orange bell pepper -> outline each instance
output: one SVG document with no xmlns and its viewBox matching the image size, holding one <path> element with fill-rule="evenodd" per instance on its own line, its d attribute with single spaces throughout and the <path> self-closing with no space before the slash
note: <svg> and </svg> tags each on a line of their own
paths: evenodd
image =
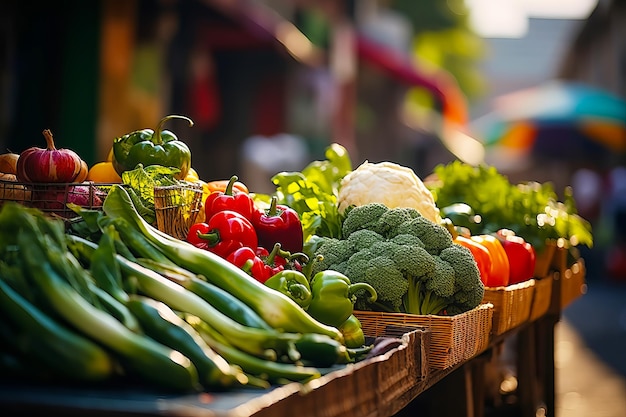
<svg viewBox="0 0 626 417">
<path fill-rule="evenodd" d="M 492 267 L 492 258 L 490 253 L 486 247 L 468 237 L 461 235 L 457 235 L 453 241 L 460 245 L 468 248 L 471 252 L 476 262 L 480 275 L 481 280 L 486 287 L 487 285 Z"/>
<path fill-rule="evenodd" d="M 490 287 L 509 286 L 510 274 L 510 264 L 505 250 L 500 241 L 494 236 L 486 234 L 480 235 L 473 235 L 470 239 L 484 246 L 488 250 L 491 255 L 492 265 L 491 270 L 488 276 L 488 280 L 485 286 Z"/>
<path fill-rule="evenodd" d="M 211 180 L 206 183 L 207 190 L 209 194 L 215 191 L 225 192 L 230 180 Z M 247 194 L 249 193 L 249 190 L 245 184 L 239 181 L 235 181 L 232 187 L 233 191 L 239 192 L 243 192 Z"/>
</svg>

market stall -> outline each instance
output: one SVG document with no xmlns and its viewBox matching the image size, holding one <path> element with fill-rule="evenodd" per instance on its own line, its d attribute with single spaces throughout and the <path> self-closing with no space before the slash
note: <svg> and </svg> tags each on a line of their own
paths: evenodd
<svg viewBox="0 0 626 417">
<path fill-rule="evenodd" d="M 390 162 L 352 166 L 345 149 L 335 143 L 327 148 L 326 160 L 313 162 L 301 172 L 280 172 L 273 179 L 277 191 L 271 195 L 257 194 L 233 178 L 206 182 L 195 176 L 185 144 L 159 125 L 156 129 L 132 132 L 115 140 L 107 165 L 119 175 L 117 183 L 97 181 L 75 153 L 54 147 L 51 134 L 45 134 L 48 146 L 3 158 L 14 172 L 2 180 L 0 308 L 9 319 L 1 325 L 0 404 L 11 415 L 55 415 L 288 416 L 296 410 L 304 416 L 392 416 L 407 411 L 442 387 L 460 400 L 443 404 L 437 399 L 418 406 L 429 415 L 483 415 L 486 407 L 485 374 L 501 343 L 515 338 L 518 365 L 518 406 L 524 415 L 536 415 L 537 403 L 554 410 L 554 326 L 565 306 L 584 293 L 585 264 L 574 249 L 577 244 L 591 244 L 591 231 L 572 205 L 559 202 L 548 184 L 513 185 L 493 169 L 456 163 L 438 167 L 429 180 L 423 182 L 410 169 Z M 506 204 L 526 203 L 513 212 L 478 202 L 490 183 Z M 514 222 L 526 210 L 535 211 L 535 222 Z M 168 155 L 148 151 L 167 144 Z M 41 165 L 44 155 L 55 169 Z"/>
</svg>

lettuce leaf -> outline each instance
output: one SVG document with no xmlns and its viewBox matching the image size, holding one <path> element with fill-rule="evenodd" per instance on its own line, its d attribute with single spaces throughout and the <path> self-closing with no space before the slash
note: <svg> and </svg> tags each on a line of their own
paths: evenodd
<svg viewBox="0 0 626 417">
<path fill-rule="evenodd" d="M 338 193 L 343 177 L 352 170 L 352 163 L 346 148 L 334 142 L 325 151 L 325 160 L 311 162 L 300 172 L 280 172 L 274 175 L 271 179 L 276 188 L 274 194 L 277 198 L 277 203 L 289 206 L 299 214 L 302 224 L 305 243 L 312 235 L 341 238 L 342 217 L 339 213 L 337 201 Z M 263 194 L 252 194 L 255 201 L 261 204 L 269 204 L 272 196 Z"/>
</svg>

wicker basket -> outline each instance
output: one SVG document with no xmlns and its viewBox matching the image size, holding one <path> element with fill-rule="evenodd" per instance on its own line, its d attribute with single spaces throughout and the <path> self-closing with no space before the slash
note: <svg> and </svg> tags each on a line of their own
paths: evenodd
<svg viewBox="0 0 626 417">
<path fill-rule="evenodd" d="M 80 217 L 67 206 L 67 202 L 74 202 L 87 209 L 101 209 L 104 200 L 112 184 L 103 184 L 90 182 L 76 183 L 30 183 L 7 181 L 0 181 L 0 206 L 9 201 L 16 202 L 27 207 L 36 208 L 50 215 L 70 219 Z"/>
<path fill-rule="evenodd" d="M 553 260 L 556 249 L 556 241 L 548 241 L 541 251 L 536 253 L 536 260 L 535 264 L 534 277 L 539 278 L 544 277 L 549 275 Z"/>
<path fill-rule="evenodd" d="M 444 369 L 469 359 L 485 350 L 488 345 L 492 322 L 493 304 L 485 303 L 467 312 L 453 316 L 421 315 L 364 311 L 355 311 L 355 315 L 361 322 L 365 334 L 377 336 L 384 333 L 387 328 L 395 326 L 424 327 L 430 331 L 430 345 L 427 352 L 428 366 L 432 369 Z"/>
<path fill-rule="evenodd" d="M 190 228 L 194 223 L 199 212 L 202 208 L 202 198 L 203 190 L 202 185 L 189 182 L 183 185 L 174 185 L 170 186 L 154 187 L 154 201 L 155 207 L 156 225 L 158 229 L 176 238 L 183 240 L 185 239 Z"/>
<path fill-rule="evenodd" d="M 561 273 L 555 273 L 555 280 L 559 280 L 560 294 L 560 305 L 562 309 L 568 306 L 571 302 L 585 294 L 587 289 L 585 278 L 586 272 L 584 259 L 580 258 L 573 265 L 566 269 Z"/>
<path fill-rule="evenodd" d="M 550 308 L 552 296 L 552 289 L 554 282 L 554 278 L 550 275 L 545 277 L 535 279 L 535 283 L 530 312 L 529 321 L 534 321 L 546 314 Z"/>
<path fill-rule="evenodd" d="M 493 324 L 491 331 L 493 335 L 499 335 L 511 329 L 520 325 L 529 320 L 535 282 L 534 278 L 520 283 L 503 287 L 492 287 L 485 288 L 485 294 L 483 298 L 483 303 L 491 303 L 493 306 Z"/>
</svg>

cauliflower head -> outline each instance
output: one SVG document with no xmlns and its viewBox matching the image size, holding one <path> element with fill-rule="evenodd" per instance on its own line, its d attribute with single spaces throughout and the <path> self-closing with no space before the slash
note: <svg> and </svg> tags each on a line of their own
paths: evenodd
<svg viewBox="0 0 626 417">
<path fill-rule="evenodd" d="M 359 206 L 374 202 L 383 204 L 389 208 L 404 207 L 415 208 L 422 216 L 438 224 L 441 220 L 440 212 L 430 191 L 412 169 L 395 163 L 386 161 L 378 163 L 371 163 L 366 161 L 342 178 L 338 197 L 339 212 L 344 212 L 349 206 Z"/>
</svg>

